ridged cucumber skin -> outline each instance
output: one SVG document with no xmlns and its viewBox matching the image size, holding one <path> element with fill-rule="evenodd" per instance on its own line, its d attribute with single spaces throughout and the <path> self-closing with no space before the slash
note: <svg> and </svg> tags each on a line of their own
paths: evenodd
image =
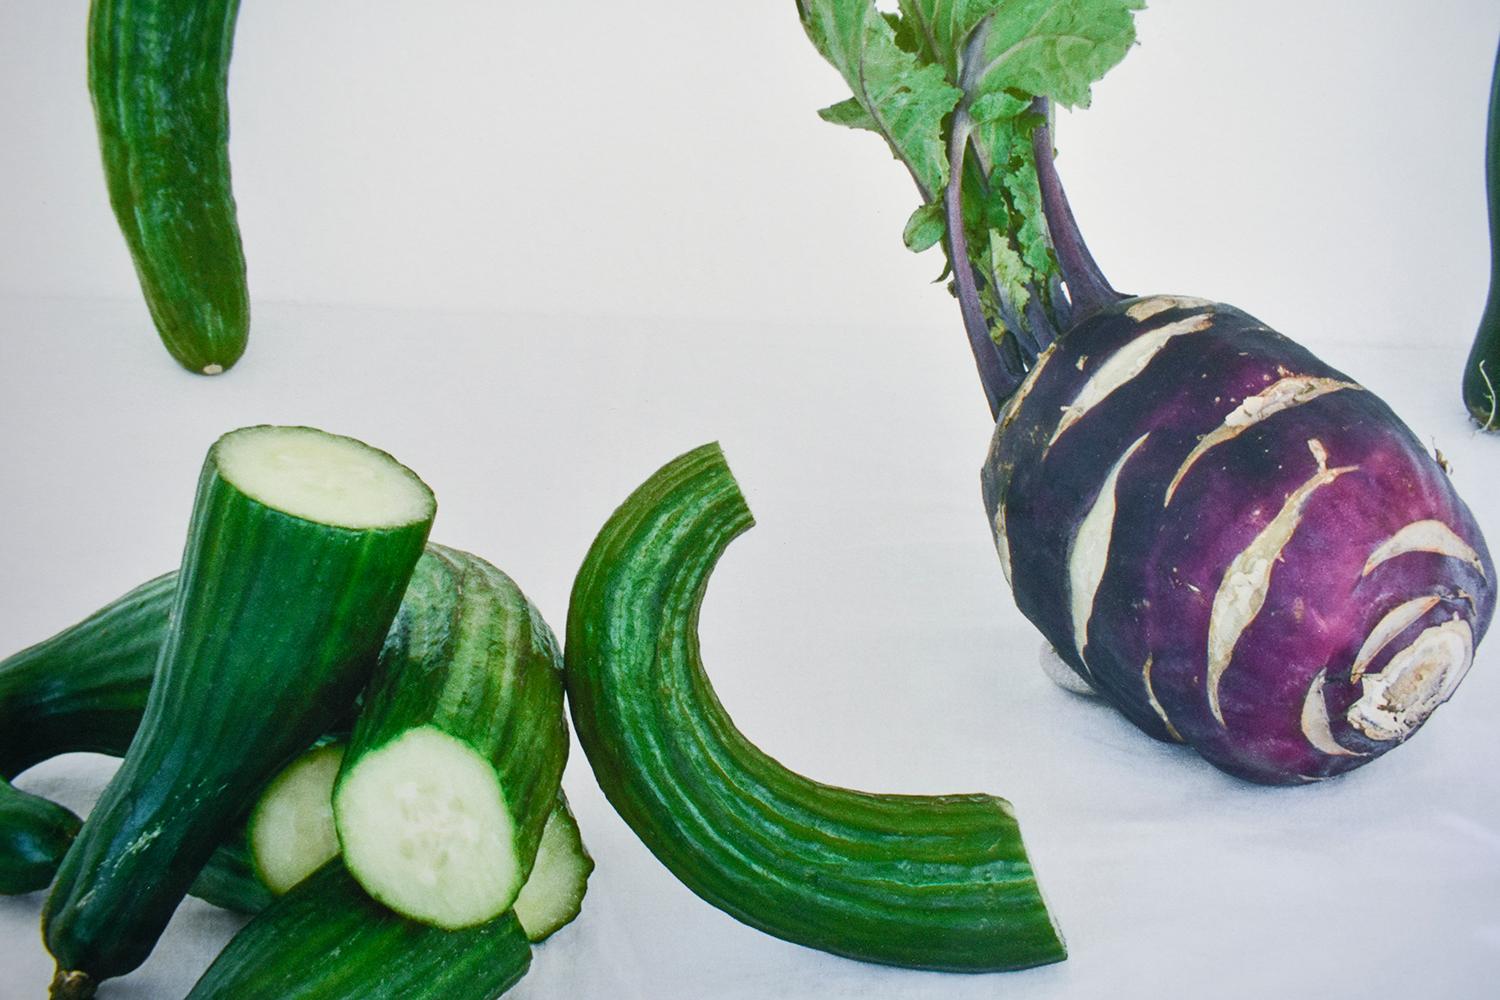
<svg viewBox="0 0 1500 1000">
<path fill-rule="evenodd" d="M 195 877 L 262 784 L 343 714 L 364 682 L 425 543 L 435 506 L 430 501 L 424 518 L 392 528 L 352 530 L 293 517 L 249 497 L 220 475 L 216 461 L 223 439 L 210 450 L 199 483 L 167 635 L 136 739 L 62 864 L 43 913 L 43 935 L 59 966 L 55 997 L 89 996 L 99 980 L 128 973 L 144 961 Z"/>
<path fill-rule="evenodd" d="M 230 178 L 227 80 L 239 0 L 92 0 L 88 30 L 88 75 L 110 201 L 127 244 L 149 309 L 163 343 L 178 362 L 194 373 L 215 374 L 232 366 L 245 350 L 249 323 L 249 301 L 245 266 Z"/>
<path fill-rule="evenodd" d="M 483 925 L 458 931 L 441 930 L 408 920 L 370 899 L 336 858 L 266 908 L 232 939 L 189 994 L 189 1000 L 443 1000 L 494 1000 L 519 981 L 529 968 L 531 949 L 514 915 L 509 912 Z"/>
<path fill-rule="evenodd" d="M 14 895 L 39 891 L 49 884 L 60 860 L 81 826 L 81 820 L 68 809 L 47 799 L 16 788 L 0 777 L 0 895 Z"/>
<path fill-rule="evenodd" d="M 347 849 L 348 824 L 340 807 L 342 789 L 363 758 L 414 729 L 431 726 L 462 741 L 493 765 L 516 828 L 516 852 L 523 882 L 530 871 L 546 820 L 554 807 L 570 743 L 564 713 L 563 657 L 558 642 L 538 611 L 508 576 L 477 556 L 432 544 L 414 572 L 407 600 L 392 625 L 346 751 L 334 792 L 335 821 Z"/>
<path fill-rule="evenodd" d="M 754 523 L 717 443 L 686 453 L 657 472 L 614 513 L 589 550 L 572 591 L 566 640 L 568 693 L 575 729 L 603 792 L 648 848 L 694 893 L 738 919 L 780 938 L 855 959 L 923 969 L 974 972 L 1023 968 L 1061 960 L 1066 951 L 1040 895 L 1009 803 L 987 795 L 920 796 L 867 794 L 819 784 L 791 772 L 746 740 L 715 696 L 701 662 L 698 637 L 699 611 L 711 570 L 730 541 Z"/>
<path fill-rule="evenodd" d="M 175 570 L 140 585 L 75 625 L 0 662 L 0 776 L 10 778 L 37 763 L 67 752 L 93 752 L 123 756 L 139 724 L 160 649 L 165 640 L 177 576 Z"/>
</svg>

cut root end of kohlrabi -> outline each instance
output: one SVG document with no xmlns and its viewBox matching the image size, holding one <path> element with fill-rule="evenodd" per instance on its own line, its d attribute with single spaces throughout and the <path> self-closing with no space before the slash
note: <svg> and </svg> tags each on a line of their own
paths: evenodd
<svg viewBox="0 0 1500 1000">
<path fill-rule="evenodd" d="M 363 756 L 341 779 L 333 796 L 336 823 L 347 866 L 370 895 L 411 919 L 439 927 L 458 928 L 479 924 L 499 915 L 513 904 L 524 880 L 515 845 L 515 826 L 492 765 L 463 742 L 433 727 L 409 730 L 385 746 Z"/>
<path fill-rule="evenodd" d="M 432 494 L 417 476 L 386 453 L 353 439 L 306 427 L 254 426 L 231 432 L 219 440 L 212 454 L 219 474 L 240 491 L 267 506 L 297 518 L 332 526 L 360 530 L 396 528 L 431 518 L 434 505 Z"/>
</svg>

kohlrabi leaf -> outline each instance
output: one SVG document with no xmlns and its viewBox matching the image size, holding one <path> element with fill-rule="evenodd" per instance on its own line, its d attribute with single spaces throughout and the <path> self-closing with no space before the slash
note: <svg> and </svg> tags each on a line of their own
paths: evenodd
<svg viewBox="0 0 1500 1000">
<path fill-rule="evenodd" d="M 1045 96 L 1062 105 L 1083 107 L 1089 104 L 1091 85 L 1122 59 L 1134 41 L 1133 12 L 1144 7 L 1144 0 L 1004 0 L 977 30 L 983 33 L 974 47 L 979 62 L 967 76 L 975 82 L 971 97 L 1002 91 L 1015 91 L 1034 96 Z M 912 3 L 973 7 L 978 0 L 907 0 Z"/>
<path fill-rule="evenodd" d="M 807 35 L 850 84 L 855 96 L 820 112 L 827 121 L 880 133 L 916 179 L 923 201 L 902 232 L 905 244 L 917 252 L 942 244 L 973 343 L 987 333 L 1013 354 L 1017 343 L 1044 344 L 1059 332 L 1068 312 L 1043 210 L 1032 138 L 1047 100 L 1067 106 L 1087 106 L 1092 84 L 1123 58 L 1135 41 L 1133 16 L 1145 0 L 894 0 L 898 13 L 877 9 L 875 0 L 797 0 Z M 951 260 L 954 244 L 963 245 L 966 261 Z"/>
<path fill-rule="evenodd" d="M 798 7 L 809 38 L 829 62 L 833 64 L 853 90 L 855 103 L 864 110 L 869 120 L 855 118 L 845 102 L 825 110 L 824 117 L 842 124 L 874 130 L 885 138 L 895 156 L 907 165 L 926 201 L 931 201 L 943 190 L 949 173 L 941 123 L 957 104 L 962 93 L 946 81 L 942 67 L 924 62 L 898 45 L 891 21 L 877 10 L 873 0 L 798 0 Z"/>
<path fill-rule="evenodd" d="M 920 253 L 939 243 L 945 235 L 946 227 L 942 206 L 938 204 L 927 204 L 918 208 L 910 217 L 903 232 L 903 239 L 909 250 Z"/>
</svg>

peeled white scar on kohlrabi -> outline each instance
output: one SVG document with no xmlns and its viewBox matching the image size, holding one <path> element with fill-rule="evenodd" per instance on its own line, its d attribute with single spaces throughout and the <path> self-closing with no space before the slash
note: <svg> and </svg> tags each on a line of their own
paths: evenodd
<svg viewBox="0 0 1500 1000">
<path fill-rule="evenodd" d="M 1222 678 L 1240 638 L 1262 609 L 1270 586 L 1273 569 L 1301 523 L 1308 502 L 1316 491 L 1357 468 L 1353 466 L 1329 468 L 1327 451 L 1319 440 L 1308 440 L 1308 447 L 1317 463 L 1318 471 L 1291 494 L 1278 512 L 1249 545 L 1237 555 L 1222 578 L 1214 598 L 1209 622 L 1206 684 L 1210 710 L 1220 725 L 1224 724 L 1219 691 Z"/>
<path fill-rule="evenodd" d="M 1108 396 L 1143 372 L 1152 359 L 1174 338 L 1207 330 L 1214 324 L 1211 311 L 1192 315 L 1138 336 L 1112 355 L 1082 387 L 1070 405 L 1064 408 L 1062 417 L 1048 442 L 1049 448 L 1068 430 Z M 1157 311 L 1177 307 L 1186 300 L 1152 299 L 1140 305 L 1162 305 Z"/>
</svg>

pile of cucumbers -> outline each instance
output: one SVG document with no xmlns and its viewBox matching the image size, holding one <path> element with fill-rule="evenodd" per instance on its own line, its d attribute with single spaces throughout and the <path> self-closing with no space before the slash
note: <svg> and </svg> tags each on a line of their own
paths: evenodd
<svg viewBox="0 0 1500 1000">
<path fill-rule="evenodd" d="M 752 518 L 717 444 L 693 450 L 661 468 L 613 514 L 584 560 L 569 607 L 566 656 L 540 614 L 509 577 L 479 557 L 428 542 L 436 502 L 420 478 L 381 450 L 312 428 L 253 426 L 220 437 L 204 463 L 180 569 L 145 583 L 73 627 L 0 663 L 0 893 L 50 890 L 42 914 L 44 942 L 56 961 L 55 1000 L 83 998 L 145 961 L 184 895 L 253 916 L 194 987 L 190 997 L 487 999 L 500 996 L 527 972 L 532 947 L 578 915 L 593 865 L 559 784 L 570 744 L 564 701 L 603 792 L 648 848 L 697 895 L 741 920 L 781 938 L 865 961 L 972 973 L 1027 967 L 1065 958 L 1061 937 L 1042 900 L 1010 805 L 990 795 L 880 796 L 821 785 L 788 771 L 741 736 L 715 696 L 698 655 L 697 616 L 713 564 Z M 124 757 L 87 821 L 8 782 L 32 764 L 76 750 Z"/>
</svg>

